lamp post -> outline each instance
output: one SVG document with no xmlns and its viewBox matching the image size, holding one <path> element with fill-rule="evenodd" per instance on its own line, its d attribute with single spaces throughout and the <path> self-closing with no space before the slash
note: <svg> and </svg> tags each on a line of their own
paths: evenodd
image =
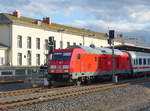
<svg viewBox="0 0 150 111">
<path fill-rule="evenodd" d="M 82 34 L 81 35 L 83 39 L 83 47 L 85 44 L 85 36 L 86 35 Z"/>
<path fill-rule="evenodd" d="M 95 34 L 89 34 L 88 37 L 95 37 Z M 93 38 L 92 41 L 91 45 L 95 45 L 93 43 Z"/>
<path fill-rule="evenodd" d="M 61 36 L 60 47 L 62 50 L 63 48 L 63 37 L 62 32 L 64 32 L 66 30 L 62 28 L 57 30 L 59 33 L 60 31 Z"/>
</svg>

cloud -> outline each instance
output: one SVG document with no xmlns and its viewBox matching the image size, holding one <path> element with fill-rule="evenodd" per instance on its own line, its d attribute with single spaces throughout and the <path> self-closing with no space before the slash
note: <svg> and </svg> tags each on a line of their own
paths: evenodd
<svg viewBox="0 0 150 111">
<path fill-rule="evenodd" d="M 3 12 L 9 12 L 9 13 L 15 10 L 20 10 L 23 15 L 28 17 L 39 18 L 45 16 L 57 15 L 58 18 L 53 18 L 55 19 L 59 19 L 60 17 L 65 20 L 65 17 L 69 18 L 67 22 L 60 24 L 64 24 L 71 25 L 77 27 L 85 28 L 96 31 L 101 32 L 107 32 L 109 27 L 126 34 L 142 35 L 147 36 L 146 34 L 150 34 L 148 29 L 150 28 L 150 4 L 149 0 L 41 0 L 10 0 L 0 0 L 0 11 Z M 81 19 L 76 19 L 80 17 L 78 16 L 83 16 L 79 18 Z"/>
<path fill-rule="evenodd" d="M 114 23 L 100 20 L 92 21 L 83 21 L 77 20 L 71 23 L 68 23 L 68 25 L 69 25 L 82 28 L 86 27 L 88 29 L 93 29 L 97 31 L 101 30 L 105 31 L 103 30 L 107 30 L 107 31 L 111 29 L 113 29 L 117 31 L 124 32 L 131 32 L 136 30 L 137 31 L 144 29 L 146 29 L 149 25 L 150 27 L 150 24 L 146 25 L 147 24 L 140 24 L 136 23 L 138 24 L 132 23 Z"/>
<path fill-rule="evenodd" d="M 4 0 L 0 0 L 1 11 L 8 11 L 17 9 L 21 11 L 24 14 L 29 16 L 33 16 L 48 15 L 52 13 L 57 13 L 63 11 L 64 15 L 68 15 L 73 13 L 75 11 L 79 11 L 86 15 L 88 18 L 88 15 L 93 16 L 95 19 L 100 20 L 104 20 L 109 22 L 124 21 L 131 21 L 142 22 L 149 21 L 150 19 L 149 15 L 150 11 L 150 4 L 149 0 L 125 0 L 127 1 L 119 0 L 98 0 L 74 0 L 76 1 L 68 0 L 35 0 L 10 0 L 12 1 L 8 0 L 2 1 Z M 142 17 L 140 16 L 144 13 L 144 17 Z"/>
</svg>

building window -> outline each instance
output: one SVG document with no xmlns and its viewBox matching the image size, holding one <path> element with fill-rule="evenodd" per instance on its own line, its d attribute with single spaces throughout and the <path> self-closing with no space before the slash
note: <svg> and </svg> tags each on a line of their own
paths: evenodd
<svg viewBox="0 0 150 111">
<path fill-rule="evenodd" d="M 36 64 L 39 65 L 40 65 L 40 54 L 36 54 Z"/>
<path fill-rule="evenodd" d="M 17 38 L 17 44 L 18 48 L 22 48 L 22 36 L 19 35 Z"/>
<path fill-rule="evenodd" d="M 70 42 L 67 42 L 67 47 L 70 47 Z"/>
<path fill-rule="evenodd" d="M 0 64 L 3 65 L 4 63 L 4 58 L 2 56 L 0 59 Z"/>
<path fill-rule="evenodd" d="M 27 65 L 31 65 L 31 51 L 28 51 L 27 54 Z"/>
<path fill-rule="evenodd" d="M 60 48 L 63 49 L 63 41 L 60 41 Z"/>
<path fill-rule="evenodd" d="M 27 48 L 31 49 L 31 37 L 27 37 Z"/>
<path fill-rule="evenodd" d="M 40 49 L 40 38 L 36 38 L 36 49 Z"/>
<path fill-rule="evenodd" d="M 48 50 L 48 41 L 49 40 L 45 39 L 45 49 Z"/>
<path fill-rule="evenodd" d="M 22 53 L 18 53 L 17 58 L 17 65 L 22 65 Z"/>
<path fill-rule="evenodd" d="M 76 46 L 76 43 L 73 43 L 73 46 Z"/>
</svg>

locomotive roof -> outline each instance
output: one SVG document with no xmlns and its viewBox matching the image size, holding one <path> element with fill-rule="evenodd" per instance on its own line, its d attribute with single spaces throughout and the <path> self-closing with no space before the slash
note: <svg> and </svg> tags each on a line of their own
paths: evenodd
<svg viewBox="0 0 150 111">
<path fill-rule="evenodd" d="M 91 48 L 93 47 L 81 46 L 76 46 L 71 48 L 82 48 L 86 53 L 93 54 L 99 54 L 112 55 L 112 49 L 108 48 L 99 47 L 95 47 Z M 123 55 L 123 52 L 117 49 L 114 49 L 114 55 Z"/>
</svg>

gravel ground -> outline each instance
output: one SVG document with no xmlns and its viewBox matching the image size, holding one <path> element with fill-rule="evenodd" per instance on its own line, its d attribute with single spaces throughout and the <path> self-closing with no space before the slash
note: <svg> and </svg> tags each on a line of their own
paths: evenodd
<svg viewBox="0 0 150 111">
<path fill-rule="evenodd" d="M 78 96 L 64 98 L 62 99 L 36 104 L 25 106 L 20 107 L 15 109 L 9 109 L 9 111 L 150 111 L 150 82 L 148 83 L 140 84 L 126 87 L 111 89 L 94 93 L 87 94 Z"/>
</svg>

